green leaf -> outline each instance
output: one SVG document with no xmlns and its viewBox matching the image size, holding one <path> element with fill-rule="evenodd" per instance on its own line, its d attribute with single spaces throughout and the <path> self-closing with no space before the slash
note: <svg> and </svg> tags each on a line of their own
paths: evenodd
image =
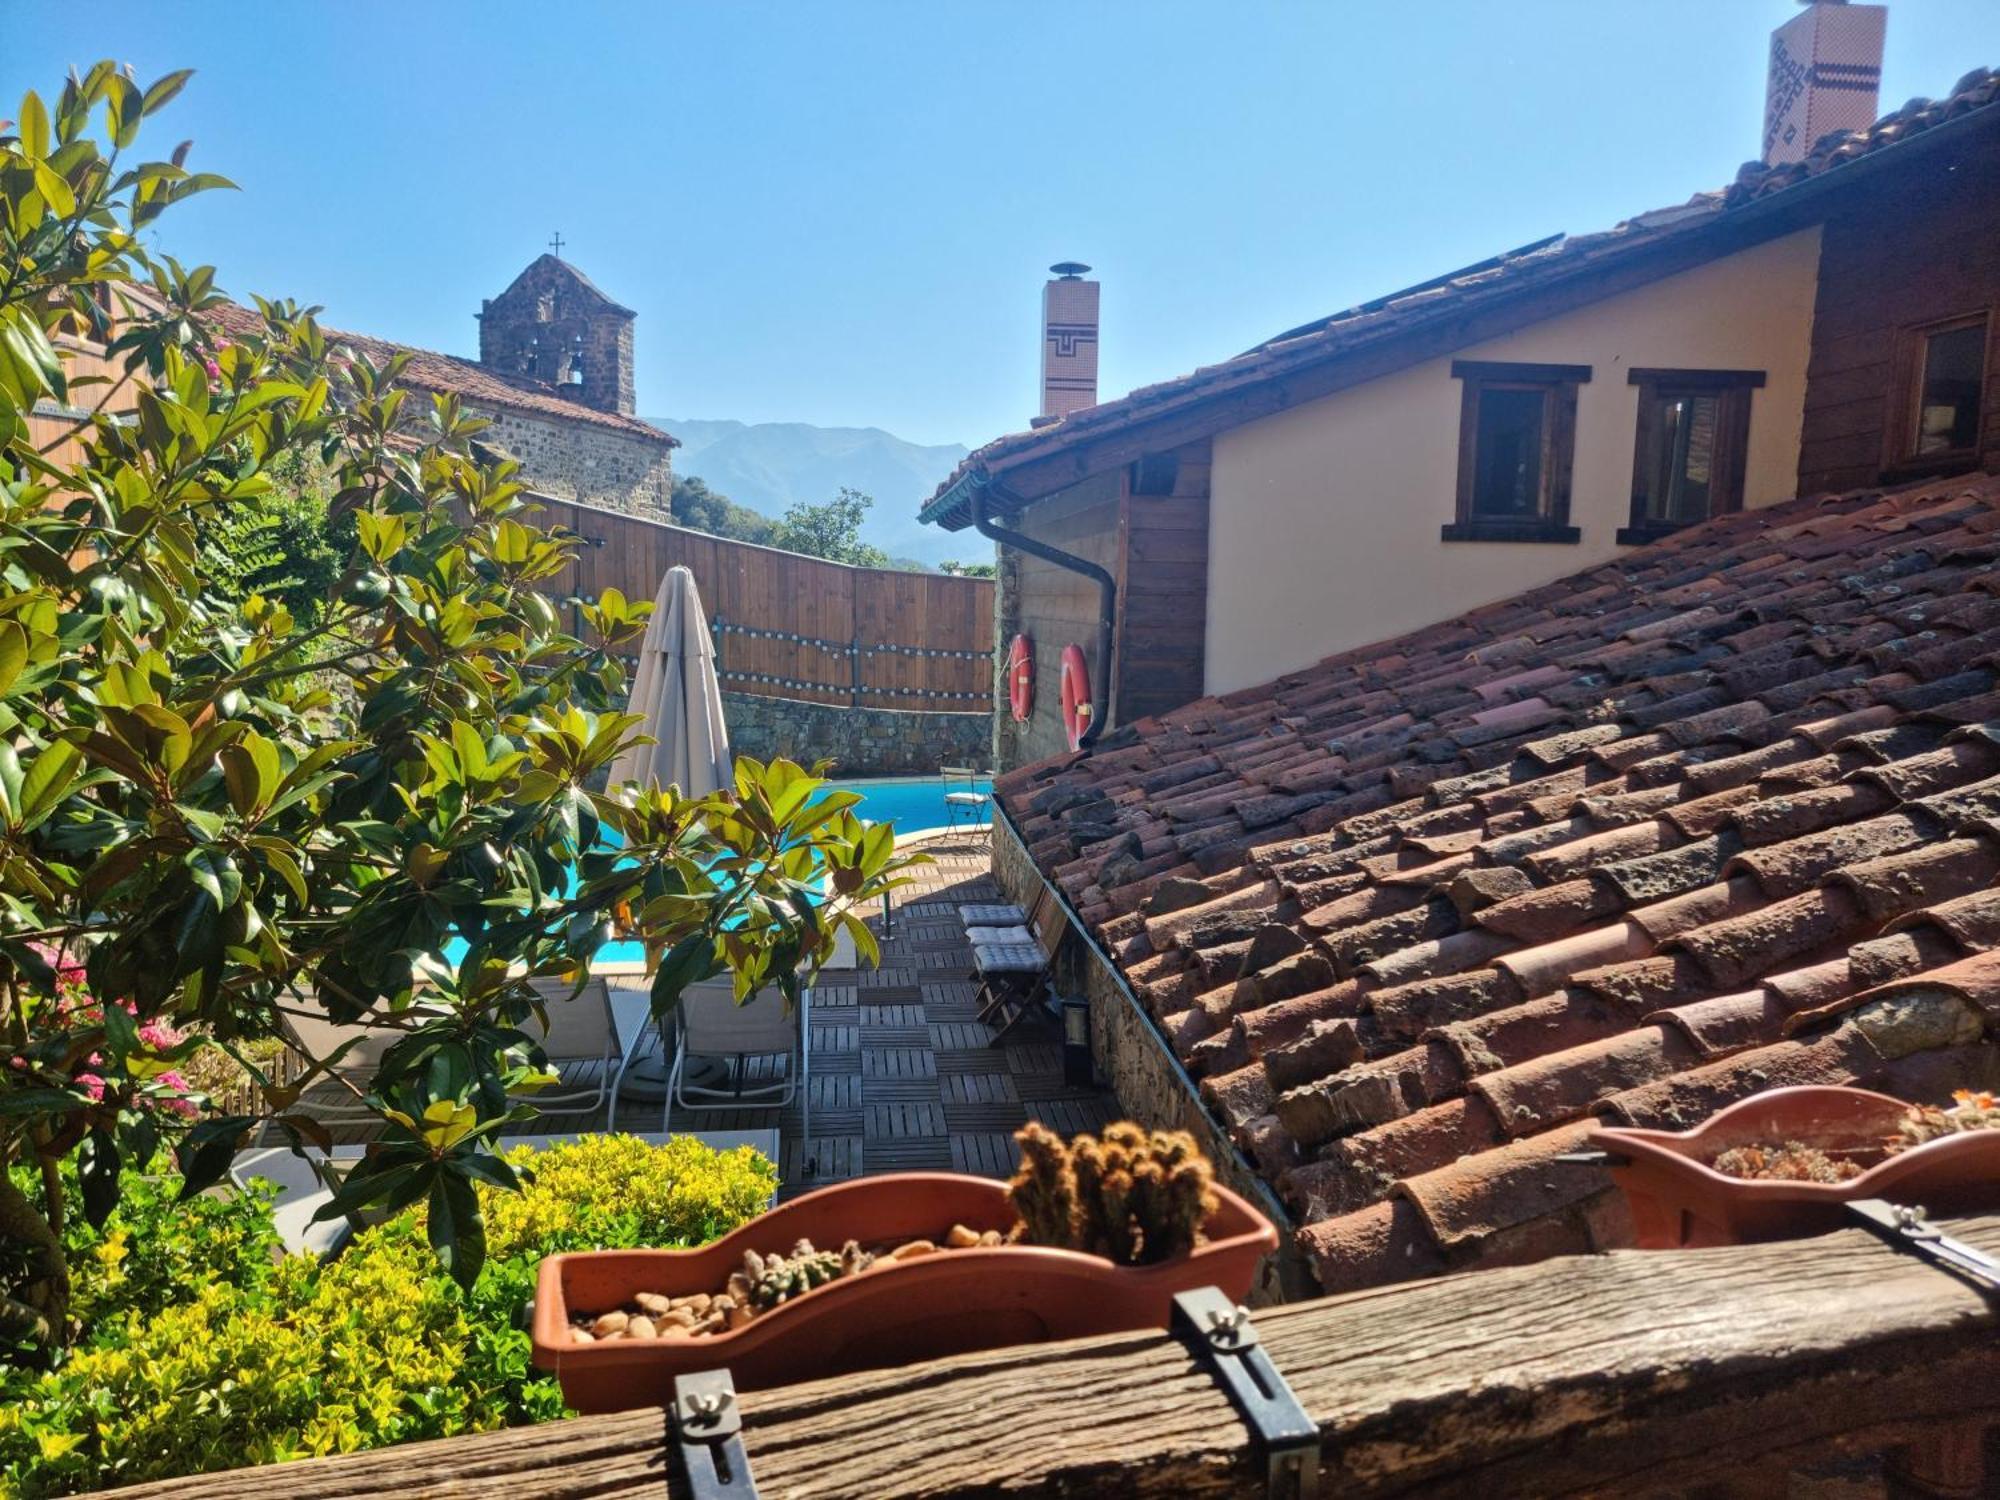
<svg viewBox="0 0 2000 1500">
<path fill-rule="evenodd" d="M 33 829 L 47 819 L 61 803 L 80 774 L 83 758 L 80 750 L 68 741 L 58 740 L 39 751 L 23 776 L 20 789 L 20 828 L 25 831 Z"/>
<path fill-rule="evenodd" d="M 485 1230 L 476 1190 L 458 1162 L 446 1162 L 432 1187 L 428 1210 L 429 1239 L 447 1273 L 462 1287 L 471 1288 L 485 1260 Z"/>
<path fill-rule="evenodd" d="M 121 1059 L 139 1049 L 137 1026 L 131 1015 L 118 1003 L 106 1003 L 101 1008 L 108 1051 Z"/>
<path fill-rule="evenodd" d="M 247 817 L 266 804 L 280 779 L 281 771 L 276 747 L 252 730 L 241 741 L 224 747 L 219 756 L 226 787 L 232 806 L 239 815 Z"/>
<path fill-rule="evenodd" d="M 69 185 L 61 175 L 45 162 L 34 163 L 33 174 L 37 189 L 57 217 L 67 218 L 75 213 L 77 205 L 74 195 Z"/>
<path fill-rule="evenodd" d="M 193 69 L 180 69 L 165 74 L 145 90 L 141 102 L 142 111 L 149 115 L 161 108 L 179 94 L 193 73 Z"/>
<path fill-rule="evenodd" d="M 670 950 L 662 962 L 651 989 L 652 1008 L 656 1017 L 664 1017 L 678 1005 L 681 995 L 688 986 L 714 976 L 718 969 L 716 946 L 709 934 L 699 931 L 686 936 Z"/>
<path fill-rule="evenodd" d="M 22 100 L 19 111 L 18 131 L 22 153 L 31 159 L 39 160 L 49 153 L 49 119 L 46 107 L 36 92 L 28 91 Z"/>
<path fill-rule="evenodd" d="M 143 97 L 133 81 L 121 73 L 114 73 L 106 82 L 106 111 L 107 129 L 115 146 L 122 150 L 136 140 L 142 117 Z"/>
<path fill-rule="evenodd" d="M 176 1161 L 183 1178 L 180 1199 L 185 1202 L 222 1179 L 248 1130 L 257 1122 L 249 1115 L 228 1115 L 200 1121 L 181 1141 L 175 1151 Z"/>
<path fill-rule="evenodd" d="M 302 907 L 309 903 L 309 892 L 299 864 L 290 852 L 270 844 L 260 844 L 259 850 L 268 866 L 282 879 Z"/>
<path fill-rule="evenodd" d="M 79 1179 L 86 1218 L 93 1228 L 102 1228 L 119 1200 L 121 1159 L 117 1146 L 109 1131 L 100 1126 L 92 1130 L 80 1148 L 78 1158 Z"/>
</svg>

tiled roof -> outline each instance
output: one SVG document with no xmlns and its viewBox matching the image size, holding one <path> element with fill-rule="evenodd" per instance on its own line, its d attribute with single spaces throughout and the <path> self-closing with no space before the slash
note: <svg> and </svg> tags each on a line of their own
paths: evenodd
<svg viewBox="0 0 2000 1500">
<path fill-rule="evenodd" d="M 2000 943 L 2000 480 L 1985 474 L 1733 514 L 1571 578 L 1268 684 L 1117 729 L 1092 751 L 1004 775 L 997 794 L 1041 869 L 1052 874 L 1200 1084 L 1210 1109 L 1296 1214 L 1301 1243 L 1328 1289 L 1625 1242 L 1630 1228 L 1602 1170 L 1554 1161 L 1597 1119 L 1684 1128 L 1731 1101 L 1775 1084 L 1848 1081 L 1938 1101 L 1955 1085 L 2000 1083 L 2000 961 L 1963 962 Z M 1875 1000 L 1955 985 L 1972 1003 L 1945 1010 Z"/>
<path fill-rule="evenodd" d="M 1726 195 L 1731 204 L 1771 194 L 1902 141 L 2000 101 L 2000 69 L 1976 68 L 1960 79 L 1947 96 L 1939 100 L 1917 97 L 1863 130 L 1832 133 L 1820 139 L 1802 161 L 1770 167 L 1760 161 L 1747 162 Z"/>
<path fill-rule="evenodd" d="M 327 327 L 324 331 L 331 343 L 344 345 L 378 365 L 400 352 L 411 356 L 403 378 L 407 385 L 434 392 L 455 393 L 472 406 L 504 409 L 546 419 L 574 422 L 618 431 L 634 437 L 679 447 L 672 436 L 633 416 L 599 410 L 565 397 L 551 384 L 497 371 L 474 361 Z M 242 338 L 262 333 L 263 318 L 254 309 L 223 301 L 205 314 L 224 332 Z"/>
<path fill-rule="evenodd" d="M 1748 162 L 1727 191 L 1698 193 L 1687 202 L 1636 216 L 1600 233 L 1552 237 L 1288 331 L 1234 358 L 1075 412 L 1031 430 L 1005 435 L 975 450 L 946 478 L 920 512 L 920 519 L 955 528 L 970 524 L 964 489 L 987 476 L 1061 453 L 1075 443 L 1287 376 L 1304 367 L 1356 355 L 1511 299 L 1571 282 L 1621 259 L 1715 228 L 1736 213 L 1767 202 L 1786 190 L 2000 102 L 2000 70 L 1978 69 L 1967 75 L 1943 101 L 1915 100 L 1862 131 L 1827 136 L 1802 162 L 1774 168 Z"/>
</svg>

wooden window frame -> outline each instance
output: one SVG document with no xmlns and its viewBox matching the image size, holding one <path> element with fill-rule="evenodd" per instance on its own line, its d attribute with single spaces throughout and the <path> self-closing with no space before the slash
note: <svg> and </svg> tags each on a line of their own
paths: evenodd
<svg viewBox="0 0 2000 1500">
<path fill-rule="evenodd" d="M 1986 438 L 1986 393 L 1995 377 L 1992 305 L 1905 327 L 1899 332 L 1891 399 L 1891 419 L 1885 426 L 1885 450 L 1881 477 L 1884 481 L 1958 472 L 1978 466 Z M 1976 402 L 1974 438 L 1970 446 L 1926 454 L 1915 451 L 1930 338 L 1973 325 L 1983 328 L 1980 394 Z"/>
<path fill-rule="evenodd" d="M 1634 368 L 1628 371 L 1628 384 L 1638 388 L 1631 506 L 1628 524 L 1614 535 L 1619 545 L 1642 545 L 1669 535 L 1694 522 L 1666 523 L 1648 517 L 1661 429 L 1654 416 L 1661 397 L 1694 395 L 1717 397 L 1717 464 L 1711 480 L 1709 518 L 1742 510 L 1746 474 L 1752 391 L 1766 386 L 1767 372 L 1760 370 L 1665 368 Z"/>
<path fill-rule="evenodd" d="M 1462 383 L 1455 520 L 1440 529 L 1444 541 L 1516 542 L 1578 544 L 1581 531 L 1569 523 L 1578 387 L 1592 379 L 1592 366 L 1555 364 L 1453 360 L 1450 374 Z M 1542 474 L 1544 514 L 1526 521 L 1478 515 L 1474 509 L 1479 404 L 1483 391 L 1491 389 L 1540 389 L 1544 394 Z"/>
</svg>

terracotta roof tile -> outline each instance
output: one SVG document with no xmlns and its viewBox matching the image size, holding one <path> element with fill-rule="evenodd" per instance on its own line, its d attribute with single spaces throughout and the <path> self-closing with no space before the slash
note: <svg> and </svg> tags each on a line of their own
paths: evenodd
<svg viewBox="0 0 2000 1500">
<path fill-rule="evenodd" d="M 1658 1024 L 1644 1026 L 1563 1051 L 1550 1053 L 1471 1080 L 1467 1088 L 1486 1100 L 1497 1121 L 1510 1136 L 1529 1135 L 1585 1114 L 1597 1100 L 1681 1071 L 1703 1054 L 1683 1030 Z"/>
<path fill-rule="evenodd" d="M 1845 1027 L 1814 1040 L 1781 1042 L 1692 1069 L 1601 1101 L 1596 1113 L 1616 1123 L 1671 1130 L 1691 1128 L 1730 1103 L 1771 1088 L 1816 1084 L 1867 1082 L 1876 1078 L 1884 1061 L 1857 1028 Z"/>
<path fill-rule="evenodd" d="M 325 328 L 330 347 L 346 347 L 379 367 L 397 354 L 410 357 L 402 378 L 406 385 L 429 391 L 457 394 L 472 406 L 505 408 L 555 420 L 608 428 L 668 446 L 679 446 L 676 439 L 636 417 L 615 412 L 602 411 L 566 397 L 555 385 L 498 371 L 476 361 L 399 344 L 369 336 Z M 203 314 L 223 332 L 239 339 L 260 337 L 266 328 L 261 313 L 234 303 L 220 303 Z"/>
<path fill-rule="evenodd" d="M 1035 857 L 1091 922 L 1142 909 L 1099 932 L 1204 1088 L 1208 1106 L 1303 1217 L 1300 1241 L 1331 1288 L 1620 1241 L 1619 1199 L 1590 1170 L 1549 1162 L 1550 1146 L 1590 1115 L 1679 1128 L 1764 1086 L 1851 1080 L 1917 1091 L 2000 1067 L 2000 979 L 1983 956 L 2000 949 L 2000 705 L 1990 668 L 1951 646 L 1987 631 L 1985 577 L 1999 557 L 2000 476 L 1970 476 L 1731 515 L 1567 580 L 1264 685 L 1114 731 L 1099 751 L 1002 777 L 998 797 Z M 1314 826 L 1266 828 L 1269 767 L 1314 766 Z M 1560 719 L 1496 741 L 1474 716 L 1537 699 Z M 1105 852 L 1128 838 L 1182 863 L 1150 881 Z M 1326 744 L 1344 747 L 1307 763 L 1286 758 Z M 1188 878 L 1187 850 L 1202 854 L 1204 879 Z"/>
</svg>

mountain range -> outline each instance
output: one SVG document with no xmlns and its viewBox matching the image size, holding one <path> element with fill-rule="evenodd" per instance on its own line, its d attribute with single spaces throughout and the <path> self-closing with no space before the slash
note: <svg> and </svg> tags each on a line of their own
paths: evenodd
<svg viewBox="0 0 2000 1500">
<path fill-rule="evenodd" d="M 820 427 L 803 423 L 771 423 L 647 417 L 647 421 L 681 440 L 673 459 L 676 474 L 697 477 L 732 501 L 775 517 L 796 501 L 824 502 L 846 485 L 874 497 L 862 538 L 897 558 L 909 558 L 933 567 L 944 560 L 990 561 L 993 549 L 982 539 L 969 533 L 950 533 L 915 521 L 917 510 L 969 450 L 959 444 L 917 445 L 877 428 Z"/>
</svg>

